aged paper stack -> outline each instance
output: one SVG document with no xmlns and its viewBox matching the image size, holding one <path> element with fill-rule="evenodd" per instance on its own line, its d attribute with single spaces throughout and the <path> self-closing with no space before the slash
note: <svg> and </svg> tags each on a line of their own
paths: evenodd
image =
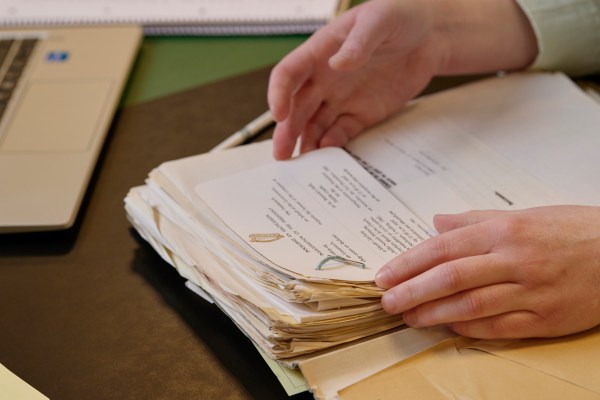
<svg viewBox="0 0 600 400">
<path fill-rule="evenodd" d="M 131 189 L 125 200 L 127 213 L 134 227 L 179 273 L 202 289 L 269 357 L 300 365 L 317 397 L 332 398 L 343 389 L 449 336 L 445 333 L 398 331 L 403 319 L 383 313 L 379 302 L 382 291 L 373 284 L 374 274 L 383 263 L 435 233 L 431 226 L 433 214 L 461 212 L 472 209 L 514 209 L 553 204 L 600 204 L 597 150 L 600 146 L 600 107 L 562 74 L 515 74 L 487 79 L 415 101 L 400 114 L 375 127 L 349 144 L 346 149 L 321 149 L 282 163 L 272 161 L 270 141 L 168 162 L 151 171 L 145 185 Z M 322 383 L 323 374 L 312 375 L 331 354 L 334 359 L 371 366 L 368 373 L 357 372 L 355 381 Z M 371 355 L 386 353 L 385 363 L 377 364 Z M 355 352 L 370 349 L 362 357 Z"/>
<path fill-rule="evenodd" d="M 270 161 L 270 143 L 263 143 L 217 154 L 209 154 L 163 164 L 150 174 L 146 186 L 132 189 L 126 200 L 127 211 L 134 226 L 185 277 L 199 286 L 272 358 L 289 358 L 358 339 L 400 326 L 401 317 L 384 314 L 379 301 L 382 291 L 374 285 L 373 280 L 377 267 L 399 252 L 428 237 L 429 229 L 341 149 L 327 149 L 286 163 L 274 164 Z"/>
</svg>

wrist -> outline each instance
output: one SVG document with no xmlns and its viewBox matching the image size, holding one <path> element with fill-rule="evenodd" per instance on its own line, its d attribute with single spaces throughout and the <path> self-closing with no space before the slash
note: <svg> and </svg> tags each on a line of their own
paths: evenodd
<svg viewBox="0 0 600 400">
<path fill-rule="evenodd" d="M 524 69 L 533 63 L 538 53 L 537 40 L 530 22 L 518 4 L 512 0 L 430 0 L 434 8 L 433 33 L 441 44 L 441 49 L 445 54 L 443 63 L 440 67 L 439 75 L 446 75 L 493 72 Z"/>
</svg>

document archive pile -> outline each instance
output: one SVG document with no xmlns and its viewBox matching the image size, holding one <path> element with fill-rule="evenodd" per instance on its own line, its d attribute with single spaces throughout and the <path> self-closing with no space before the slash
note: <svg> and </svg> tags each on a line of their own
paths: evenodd
<svg viewBox="0 0 600 400">
<path fill-rule="evenodd" d="M 380 305 L 381 290 L 372 281 L 379 266 L 434 234 L 432 215 L 478 209 L 514 209 L 553 204 L 600 204 L 600 181 L 596 176 L 596 149 L 600 148 L 600 108 L 564 75 L 530 73 L 491 78 L 417 100 L 400 113 L 352 141 L 346 149 L 324 148 L 284 162 L 272 161 L 269 141 L 167 162 L 151 171 L 144 186 L 132 188 L 125 200 L 127 214 L 135 229 L 184 277 L 199 287 L 271 358 L 294 364 L 299 357 L 402 327 L 402 317 L 385 314 Z"/>
</svg>

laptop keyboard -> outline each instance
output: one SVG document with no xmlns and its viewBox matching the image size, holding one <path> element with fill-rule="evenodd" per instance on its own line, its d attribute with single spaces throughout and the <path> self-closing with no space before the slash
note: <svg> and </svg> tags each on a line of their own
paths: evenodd
<svg viewBox="0 0 600 400">
<path fill-rule="evenodd" d="M 0 121 L 5 111 L 18 82 L 38 40 L 34 38 L 26 39 L 0 39 Z"/>
</svg>

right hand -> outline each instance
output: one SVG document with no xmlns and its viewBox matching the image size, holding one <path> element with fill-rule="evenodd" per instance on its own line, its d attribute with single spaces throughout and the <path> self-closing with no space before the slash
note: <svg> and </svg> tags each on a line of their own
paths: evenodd
<svg viewBox="0 0 600 400">
<path fill-rule="evenodd" d="M 600 324 L 600 207 L 563 205 L 506 211 L 494 210 L 480 210 L 451 215 L 436 215 L 434 225 L 440 234 L 424 241 L 389 261 L 376 275 L 375 281 L 378 286 L 387 289 L 382 299 L 383 309 L 392 314 L 402 313 L 406 324 L 415 328 L 445 325 L 460 335 L 488 339 L 508 339 L 532 337 L 556 337 L 583 331 Z"/>
</svg>

